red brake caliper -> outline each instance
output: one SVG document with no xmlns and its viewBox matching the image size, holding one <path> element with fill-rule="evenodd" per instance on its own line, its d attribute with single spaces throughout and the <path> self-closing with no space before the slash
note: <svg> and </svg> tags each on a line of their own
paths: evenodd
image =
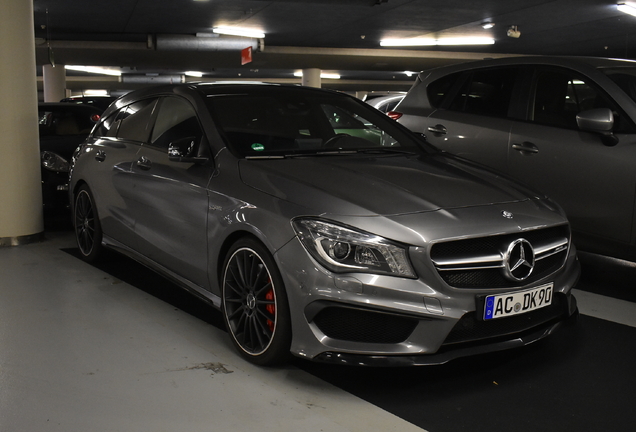
<svg viewBox="0 0 636 432">
<path fill-rule="evenodd" d="M 272 288 L 270 288 L 270 289 L 266 294 L 265 298 L 269 301 L 273 301 L 275 299 L 274 292 Z M 275 306 L 274 304 L 270 304 L 266 306 L 266 308 L 267 312 L 271 314 L 273 316 L 275 316 L 275 310 L 276 312 Z M 270 331 L 274 332 L 274 322 L 268 319 L 267 322 L 268 328 L 269 326 Z"/>
</svg>

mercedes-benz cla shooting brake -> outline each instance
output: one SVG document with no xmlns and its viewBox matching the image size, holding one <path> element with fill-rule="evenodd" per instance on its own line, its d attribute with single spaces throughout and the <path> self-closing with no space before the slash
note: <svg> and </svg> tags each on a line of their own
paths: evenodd
<svg viewBox="0 0 636 432">
<path fill-rule="evenodd" d="M 571 291 L 581 273 L 567 220 L 558 205 L 520 185 L 436 149 L 382 113 L 353 97 L 330 91 L 293 86 L 218 83 L 165 86 L 131 92 L 113 103 L 73 157 L 70 190 L 77 243 L 84 260 L 96 260 L 105 247 L 127 254 L 221 309 L 232 342 L 243 357 L 261 366 L 285 362 L 290 354 L 317 361 L 373 365 L 409 365 L 442 363 L 457 357 L 525 345 L 546 336 L 578 310 Z"/>
</svg>

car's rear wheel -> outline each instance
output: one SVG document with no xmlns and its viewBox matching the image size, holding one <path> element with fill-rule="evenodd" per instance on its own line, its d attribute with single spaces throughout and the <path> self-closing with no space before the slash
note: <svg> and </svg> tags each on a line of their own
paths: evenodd
<svg viewBox="0 0 636 432">
<path fill-rule="evenodd" d="M 87 185 L 82 185 L 79 189 L 75 196 L 73 211 L 74 228 L 77 242 L 81 257 L 85 260 L 91 262 L 97 259 L 102 252 L 102 232 L 95 205 L 93 196 Z"/>
<path fill-rule="evenodd" d="M 225 323 L 234 344 L 243 357 L 256 364 L 269 366 L 285 362 L 290 354 L 291 326 L 288 302 L 281 275 L 271 255 L 262 244 L 252 238 L 244 238 L 233 245 L 226 257 L 223 268 L 222 283 L 222 307 Z"/>
</svg>

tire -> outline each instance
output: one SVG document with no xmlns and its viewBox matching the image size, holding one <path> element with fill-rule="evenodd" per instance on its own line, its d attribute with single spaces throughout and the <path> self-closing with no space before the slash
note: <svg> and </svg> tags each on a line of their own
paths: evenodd
<svg viewBox="0 0 636 432">
<path fill-rule="evenodd" d="M 87 185 L 82 185 L 79 189 L 75 196 L 73 210 L 73 224 L 78 247 L 82 259 L 88 262 L 92 262 L 99 258 L 103 251 L 102 240 L 102 230 L 97 213 L 93 196 Z"/>
<path fill-rule="evenodd" d="M 262 244 L 251 238 L 244 238 L 235 243 L 228 252 L 223 266 L 222 283 L 222 311 L 226 327 L 237 350 L 247 360 L 260 366 L 272 366 L 284 363 L 290 358 L 291 322 L 287 297 L 281 276 L 272 256 Z"/>
</svg>

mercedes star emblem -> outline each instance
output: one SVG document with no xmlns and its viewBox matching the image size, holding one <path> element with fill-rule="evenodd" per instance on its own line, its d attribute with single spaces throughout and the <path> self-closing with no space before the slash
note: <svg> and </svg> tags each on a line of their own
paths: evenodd
<svg viewBox="0 0 636 432">
<path fill-rule="evenodd" d="M 506 277 L 514 281 L 521 281 L 527 279 L 533 271 L 535 263 L 535 255 L 532 246 L 527 240 L 521 238 L 512 242 L 508 247 L 504 260 L 505 265 L 504 270 Z"/>
</svg>

